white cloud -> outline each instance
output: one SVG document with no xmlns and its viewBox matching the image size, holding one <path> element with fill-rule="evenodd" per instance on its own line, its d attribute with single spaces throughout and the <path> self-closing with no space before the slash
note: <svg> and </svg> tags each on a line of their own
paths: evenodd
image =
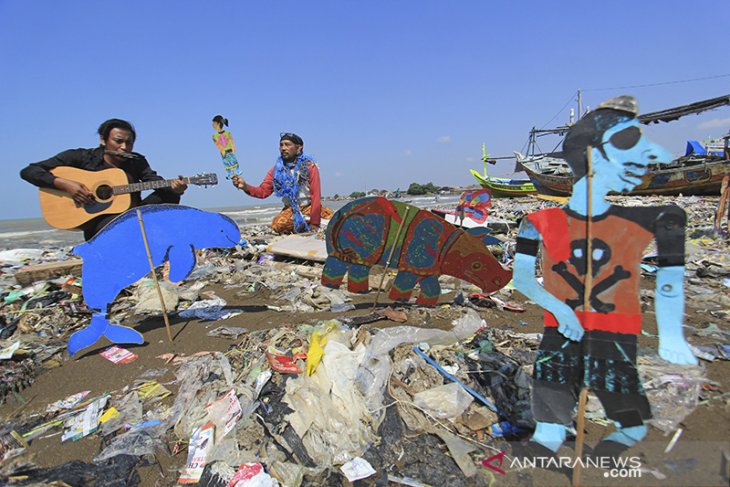
<svg viewBox="0 0 730 487">
<path fill-rule="evenodd" d="M 730 118 L 717 118 L 702 122 L 698 125 L 698 129 L 709 129 L 726 128 L 730 128 Z"/>
<path fill-rule="evenodd" d="M 436 141 L 439 143 L 450 143 L 451 141 L 451 139 L 450 135 L 445 135 L 437 138 Z"/>
<path fill-rule="evenodd" d="M 403 151 L 405 156 L 409 156 L 409 158 L 412 154 L 412 150 L 411 149 L 407 149 Z"/>
</svg>

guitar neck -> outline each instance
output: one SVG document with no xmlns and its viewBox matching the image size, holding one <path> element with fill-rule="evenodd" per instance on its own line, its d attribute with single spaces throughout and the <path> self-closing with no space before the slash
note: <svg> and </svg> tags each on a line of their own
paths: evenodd
<svg viewBox="0 0 730 487">
<path fill-rule="evenodd" d="M 172 179 L 170 180 L 158 180 L 145 182 L 133 183 L 125 185 L 112 186 L 114 195 L 125 194 L 153 189 L 158 189 L 170 187 L 173 181 L 178 179 Z M 190 178 L 183 178 L 183 182 L 186 184 L 190 184 Z"/>
</svg>

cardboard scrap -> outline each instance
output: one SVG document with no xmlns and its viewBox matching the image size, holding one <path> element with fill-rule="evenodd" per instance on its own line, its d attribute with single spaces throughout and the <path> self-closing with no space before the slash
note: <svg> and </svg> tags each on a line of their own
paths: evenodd
<svg viewBox="0 0 730 487">
<path fill-rule="evenodd" d="M 207 457 L 213 445 L 214 425 L 211 421 L 204 425 L 195 429 L 192 434 L 189 445 L 188 455 L 186 465 L 178 481 L 180 484 L 194 484 L 198 483 L 201 477 L 207 463 Z"/>
<path fill-rule="evenodd" d="M 145 401 L 154 402 L 162 399 L 170 395 L 171 391 L 158 382 L 154 381 L 149 381 L 141 384 L 136 388 L 139 398 Z"/>
<path fill-rule="evenodd" d="M 341 466 L 340 469 L 350 482 L 366 478 L 376 473 L 376 470 L 364 459 L 360 457 L 355 457 L 355 458 Z"/>
<path fill-rule="evenodd" d="M 60 440 L 64 442 L 69 440 L 76 441 L 88 435 L 93 433 L 98 429 L 100 417 L 110 395 L 103 395 L 95 400 L 90 404 L 80 413 L 73 416 L 66 421 L 65 425 L 68 428 Z"/>
<path fill-rule="evenodd" d="M 108 348 L 100 353 L 101 356 L 112 362 L 116 364 L 127 364 L 135 361 L 139 356 L 123 348 L 119 347 L 115 345 Z"/>
<path fill-rule="evenodd" d="M 235 393 L 235 389 L 230 389 L 225 395 L 210 403 L 206 408 L 209 417 L 214 424 L 216 429 L 215 440 L 217 445 L 235 426 L 242 413 L 242 407 Z"/>
<path fill-rule="evenodd" d="M 46 412 L 50 414 L 59 412 L 65 410 L 70 409 L 81 403 L 84 398 L 91 392 L 87 390 L 72 395 L 48 405 Z"/>
</svg>

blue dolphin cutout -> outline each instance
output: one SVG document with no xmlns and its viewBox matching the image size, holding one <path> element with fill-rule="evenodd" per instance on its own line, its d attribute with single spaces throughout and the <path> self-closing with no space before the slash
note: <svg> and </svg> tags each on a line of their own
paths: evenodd
<svg viewBox="0 0 730 487">
<path fill-rule="evenodd" d="M 151 272 L 137 215 L 137 209 L 141 212 L 154 267 L 160 266 L 166 261 L 170 261 L 170 281 L 182 281 L 190 274 L 196 263 L 195 250 L 202 248 L 231 248 L 240 241 L 240 230 L 233 220 L 223 215 L 178 205 L 148 205 L 129 210 L 115 219 L 89 241 L 74 248 L 73 253 L 82 257 L 83 294 L 87 306 L 94 311 L 90 324 L 72 335 L 68 342 L 68 350 L 71 355 L 96 343 L 103 335 L 113 343 L 144 343 L 143 336 L 133 328 L 110 324 L 107 318 L 107 308 L 122 290 Z"/>
</svg>

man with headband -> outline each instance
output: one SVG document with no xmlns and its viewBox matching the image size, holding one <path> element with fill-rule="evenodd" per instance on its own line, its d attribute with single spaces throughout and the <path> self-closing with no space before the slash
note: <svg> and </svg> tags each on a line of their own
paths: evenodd
<svg viewBox="0 0 730 487">
<path fill-rule="evenodd" d="M 252 197 L 263 199 L 273 194 L 282 198 L 285 207 L 273 220 L 271 226 L 274 231 L 281 234 L 318 231 L 322 218 L 330 219 L 333 214 L 332 210 L 321 206 L 321 198 L 320 177 L 317 165 L 313 161 L 311 157 L 303 153 L 303 139 L 294 133 L 281 133 L 280 138 L 280 156 L 259 186 L 255 187 L 248 185 L 241 176 L 233 176 L 232 180 L 235 187 L 242 190 Z"/>
<path fill-rule="evenodd" d="M 32 184 L 41 188 L 59 189 L 68 193 L 79 207 L 95 203 L 94 195 L 88 187 L 80 182 L 55 176 L 51 172 L 55 167 L 68 166 L 93 172 L 113 168 L 120 168 L 126 173 L 129 183 L 133 183 L 163 180 L 151 167 L 143 155 L 132 152 L 136 136 L 134 128 L 130 122 L 119 119 L 108 119 L 97 128 L 101 144 L 93 149 L 73 149 L 62 152 L 46 160 L 30 164 L 20 172 L 21 177 Z M 178 180 L 173 181 L 170 188 L 159 188 L 142 200 L 139 192 L 131 193 L 132 206 L 167 203 L 178 204 L 187 186 L 180 175 Z M 84 233 L 85 241 L 90 239 L 118 215 L 111 214 L 94 218 L 80 228 Z"/>
</svg>

